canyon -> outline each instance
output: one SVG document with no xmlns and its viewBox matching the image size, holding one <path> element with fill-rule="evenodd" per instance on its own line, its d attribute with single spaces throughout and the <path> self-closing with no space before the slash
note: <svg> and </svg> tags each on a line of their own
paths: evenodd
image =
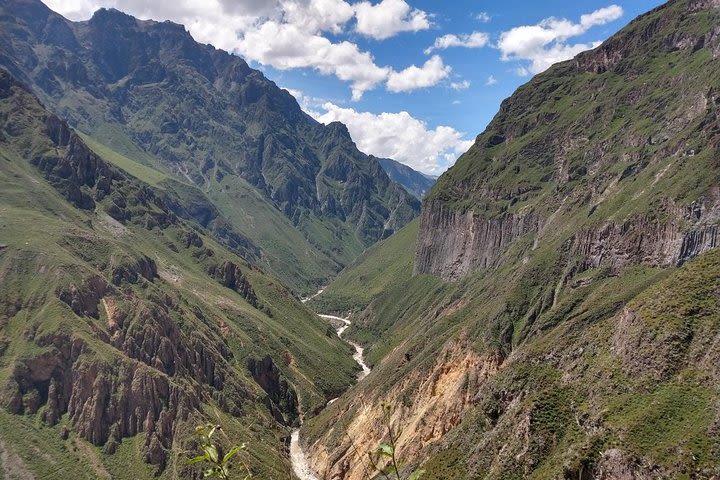
<svg viewBox="0 0 720 480">
<path fill-rule="evenodd" d="M 237 56 L 197 43 L 181 25 L 137 19 L 116 10 L 100 9 L 88 22 L 70 22 L 35 0 L 6 0 L 0 5 L 0 467 L 8 475 L 61 478 L 201 478 L 204 469 L 184 463 L 199 449 L 193 427 L 209 422 L 221 425 L 220 449 L 245 441 L 254 479 L 355 480 L 366 478 L 367 456 L 394 431 L 402 479 L 422 470 L 429 480 L 528 478 L 533 479 L 716 478 L 720 476 L 720 40 L 720 3 L 716 0 L 673 0 L 640 16 L 601 45 L 539 73 L 513 93 L 469 149 L 437 180 L 359 151 L 343 123 L 319 124 L 285 91 Z"/>
</svg>

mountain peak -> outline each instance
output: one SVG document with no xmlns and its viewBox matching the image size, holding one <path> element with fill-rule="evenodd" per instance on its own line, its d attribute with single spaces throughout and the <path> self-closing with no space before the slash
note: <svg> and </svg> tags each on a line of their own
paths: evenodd
<svg viewBox="0 0 720 480">
<path fill-rule="evenodd" d="M 88 21 L 90 24 L 111 24 L 123 27 L 133 27 L 137 24 L 137 20 L 132 16 L 113 8 L 101 8 L 96 11 Z"/>
<path fill-rule="evenodd" d="M 345 124 L 339 121 L 334 121 L 328 124 L 327 123 L 327 128 L 335 134 L 339 135 L 348 139 L 351 139 L 351 136 L 347 127 Z"/>
<path fill-rule="evenodd" d="M 130 31 L 138 29 L 142 31 L 152 30 L 156 30 L 165 34 L 171 34 L 180 35 L 190 41 L 194 41 L 184 25 L 173 22 L 169 20 L 161 21 L 150 19 L 146 20 L 142 20 L 119 10 L 115 8 L 99 8 L 87 22 L 78 22 L 88 24 L 92 27 L 103 28 L 124 29 Z"/>
<path fill-rule="evenodd" d="M 639 74 L 643 71 L 638 70 L 631 59 L 637 57 L 644 58 L 648 51 L 665 52 L 685 51 L 692 53 L 717 39 L 720 34 L 720 27 L 711 23 L 705 28 L 703 23 L 694 21 L 694 16 L 720 8 L 720 0 L 674 0 L 662 5 L 632 21 L 629 25 L 595 49 L 580 54 L 575 58 L 576 68 L 582 72 L 599 74 L 611 70 L 621 73 Z"/>
</svg>

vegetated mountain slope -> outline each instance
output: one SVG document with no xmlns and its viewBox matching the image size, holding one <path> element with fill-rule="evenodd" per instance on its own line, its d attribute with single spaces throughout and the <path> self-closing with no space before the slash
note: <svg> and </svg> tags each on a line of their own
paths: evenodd
<svg viewBox="0 0 720 480">
<path fill-rule="evenodd" d="M 415 170 L 408 166 L 391 159 L 378 159 L 382 167 L 391 179 L 404 187 L 404 188 L 418 199 L 422 199 L 427 193 L 437 180 L 437 177 L 424 174 Z"/>
<path fill-rule="evenodd" d="M 221 442 L 248 442 L 254 478 L 288 478 L 290 470 L 285 448 L 290 429 L 301 413 L 318 409 L 353 383 L 357 368 L 351 357 L 351 348 L 277 281 L 218 244 L 193 219 L 181 219 L 169 206 L 179 201 L 174 194 L 151 186 L 117 168 L 93 152 L 67 124 L 45 110 L 29 91 L 0 69 L 0 353 L 0 445 L 4 475 L 25 478 L 148 478 L 155 473 L 166 479 L 189 475 L 183 463 L 195 449 L 193 430 L 197 422 L 221 422 L 227 434 Z"/>
<path fill-rule="evenodd" d="M 308 303 L 314 311 L 333 311 L 337 313 L 355 312 L 362 309 L 370 303 L 373 298 L 387 291 L 397 278 L 403 278 L 412 273 L 414 262 L 414 244 L 417 237 L 418 223 L 416 219 L 392 236 L 372 246 L 336 277 L 332 281 L 324 290 L 322 294 L 311 299 Z"/>
<path fill-rule="evenodd" d="M 327 292 L 346 291 L 360 273 L 368 280 L 362 292 L 373 291 L 380 279 L 370 273 L 375 263 L 386 262 L 394 276 L 383 293 L 371 296 L 369 305 L 353 318 L 365 339 L 378 338 L 369 350 L 374 373 L 303 428 L 315 469 L 340 479 L 362 479 L 366 453 L 385 438 L 379 402 L 394 404 L 393 426 L 400 430 L 399 455 L 434 479 L 481 478 L 709 478 L 720 475 L 720 320 L 718 226 L 720 219 L 720 2 L 675 0 L 641 17 L 598 48 L 540 74 L 504 102 L 500 112 L 466 155 L 436 184 L 423 205 L 413 276 L 404 257 L 390 254 L 412 247 L 412 234 L 396 242 L 389 238 L 339 277 L 344 284 Z M 326 308 L 347 308 L 353 299 L 319 296 Z"/>
<path fill-rule="evenodd" d="M 51 110 L 100 143 L 137 162 L 153 166 L 200 187 L 241 233 L 252 239 L 265 253 L 264 261 L 287 281 L 307 291 L 356 257 L 365 247 L 399 229 L 419 212 L 419 203 L 388 178 L 377 161 L 358 151 L 343 124 L 321 125 L 303 112 L 293 97 L 236 56 L 195 42 L 183 26 L 167 22 L 141 21 L 115 10 L 100 10 L 87 22 L 71 22 L 49 10 L 38 0 L 4 0 L 0 5 L 0 64 L 29 86 Z M 284 270 L 287 265 L 298 265 L 306 278 L 294 278 Z"/>
<path fill-rule="evenodd" d="M 672 265 L 712 245 L 714 225 L 718 159 L 717 130 L 719 31 L 716 1 L 673 1 L 637 20 L 597 49 L 580 55 L 574 61 L 561 63 L 530 81 L 505 102 L 485 132 L 429 194 L 423 213 L 415 269 L 452 279 L 499 262 L 506 247 L 516 239 L 533 233 L 541 240 L 567 241 L 568 255 L 584 257 L 577 269 L 604 265 L 619 268 L 645 261 L 660 265 Z M 435 236 L 436 228 L 443 228 L 447 235 Z"/>
</svg>

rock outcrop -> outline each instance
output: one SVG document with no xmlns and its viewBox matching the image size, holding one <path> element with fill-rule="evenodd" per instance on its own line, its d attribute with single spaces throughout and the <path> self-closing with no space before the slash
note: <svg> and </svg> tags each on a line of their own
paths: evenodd
<svg viewBox="0 0 720 480">
<path fill-rule="evenodd" d="M 386 439 L 387 428 L 380 405 L 383 401 L 394 406 L 389 425 L 399 433 L 396 444 L 404 459 L 413 458 L 428 446 L 441 439 L 462 421 L 463 415 L 473 403 L 475 390 L 496 373 L 502 359 L 496 355 L 479 355 L 463 342 L 455 342 L 444 349 L 429 369 L 418 369 L 416 374 L 409 375 L 378 399 L 369 392 L 365 396 L 356 399 L 358 411 L 349 425 L 335 424 L 322 440 L 311 447 L 310 461 L 316 471 L 326 478 L 335 478 L 347 480 L 360 480 L 366 477 L 366 471 L 357 467 L 366 461 L 366 452 L 357 447 L 382 444 Z M 322 443 L 329 438 L 339 438 L 338 443 L 332 451 L 326 451 Z M 410 388 L 419 393 L 409 403 L 403 394 Z"/>
<path fill-rule="evenodd" d="M 215 278 L 224 286 L 239 293 L 247 302 L 256 307 L 258 306 L 258 299 L 251 285 L 247 280 L 243 272 L 237 264 L 230 262 L 226 262 L 221 265 L 213 265 L 209 267 L 208 272 L 213 278 Z"/>
<path fill-rule="evenodd" d="M 643 215 L 634 216 L 621 223 L 610 222 L 598 227 L 584 227 L 571 239 L 570 255 L 581 259 L 580 270 L 605 266 L 618 273 L 629 266 L 640 264 L 665 267 L 679 265 L 707 251 L 720 245 L 720 187 L 714 187 L 705 197 L 684 207 L 668 203 L 662 207 L 660 218 Z"/>
<path fill-rule="evenodd" d="M 678 265 L 718 245 L 720 218 L 718 155 L 720 151 L 720 117 L 713 59 L 720 42 L 717 7 L 713 3 L 676 0 L 662 6 L 640 18 L 594 50 L 580 54 L 575 60 L 564 62 L 533 78 L 502 104 L 500 111 L 466 154 L 438 182 L 423 204 L 415 270 L 455 281 L 477 270 L 498 267 L 509 247 L 526 234 L 529 241 L 517 247 L 527 253 L 548 242 L 563 251 L 572 272 L 604 266 L 616 272 L 637 264 L 660 266 Z M 665 77 L 648 74 L 657 65 L 647 52 L 678 63 Z M 701 69 L 694 62 L 705 62 Z"/>
<path fill-rule="evenodd" d="M 297 394 L 293 388 L 281 375 L 279 370 L 271 357 L 268 355 L 261 360 L 253 358 L 248 360 L 248 368 L 253 378 L 266 393 L 265 403 L 275 419 L 287 425 L 292 425 L 298 419 L 299 413 L 299 407 Z"/>
<path fill-rule="evenodd" d="M 472 210 L 464 212 L 445 207 L 440 201 L 430 201 L 425 203 L 421 217 L 421 232 L 418 238 L 415 266 L 415 272 L 433 274 L 448 280 L 456 280 L 476 270 L 495 266 L 501 258 L 506 248 L 517 238 L 529 233 L 537 233 L 543 224 L 539 216 L 531 212 L 524 215 L 504 215 L 494 218 L 474 214 Z"/>
<path fill-rule="evenodd" d="M 115 365 L 91 361 L 92 349 L 84 341 L 67 336 L 54 336 L 38 339 L 38 345 L 50 348 L 46 354 L 16 365 L 11 380 L 4 388 L 3 398 L 5 406 L 14 413 L 35 413 L 44 405 L 43 419 L 50 425 L 56 424 L 61 417 L 67 413 L 77 434 L 93 444 L 104 447 L 108 453 L 113 453 L 122 438 L 142 433 L 146 434 L 147 461 L 163 469 L 173 440 L 175 422 L 186 420 L 200 405 L 199 393 L 175 383 L 169 376 L 161 375 L 138 363 L 126 362 Z M 149 448 L 154 441 L 163 447 L 154 451 Z"/>
</svg>

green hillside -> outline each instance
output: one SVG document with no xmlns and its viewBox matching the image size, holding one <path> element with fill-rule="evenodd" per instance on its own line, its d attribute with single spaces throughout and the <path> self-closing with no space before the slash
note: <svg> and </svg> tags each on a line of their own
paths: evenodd
<svg viewBox="0 0 720 480">
<path fill-rule="evenodd" d="M 88 22 L 71 22 L 48 8 L 39 0 L 13 0 L 0 3 L 0 65 L 29 87 L 48 108 L 90 139 L 89 143 L 121 168 L 151 184 L 178 182 L 195 188 L 191 199 L 200 223 L 206 222 L 208 210 L 218 210 L 228 225 L 208 229 L 209 233 L 252 263 L 268 270 L 299 294 L 309 294 L 357 257 L 364 249 L 407 224 L 419 213 L 420 202 L 389 178 L 376 159 L 358 151 L 344 124 L 322 125 L 303 112 L 293 97 L 237 56 L 194 41 L 184 27 L 170 22 L 141 21 L 114 9 L 99 9 Z M 257 252 L 244 246 L 238 251 L 227 230 L 250 240 Z"/>
<path fill-rule="evenodd" d="M 398 451 L 411 468 L 424 468 L 431 479 L 482 478 L 712 478 L 720 473 L 720 429 L 718 271 L 720 120 L 717 26 L 720 12 L 713 3 L 675 0 L 641 17 L 601 46 L 539 74 L 508 98 L 472 148 L 439 180 L 424 202 L 420 221 L 374 247 L 339 276 L 312 304 L 331 310 L 355 312 L 349 335 L 365 343 L 374 373 L 302 429 L 313 457 L 330 459 L 313 465 L 318 471 L 352 480 L 362 478 L 364 453 L 383 440 L 386 430 L 378 404 L 389 401 L 394 407 L 390 425 L 399 430 Z"/>
<path fill-rule="evenodd" d="M 282 452 L 289 429 L 303 413 L 316 409 L 351 385 L 357 369 L 347 345 L 328 332 L 327 324 L 302 305 L 279 281 L 221 246 L 197 223 L 177 217 L 168 206 L 174 197 L 112 166 L 119 163 L 139 177 L 161 179 L 154 172 L 137 167 L 94 144 L 111 162 L 93 153 L 79 137 L 6 73 L 0 72 L 0 263 L 0 320 L 2 327 L 0 371 L 3 387 L 0 398 L 5 409 L 0 418 L 3 458 L 23 458 L 14 467 L 40 478 L 101 478 L 146 478 L 154 472 L 171 479 L 181 475 L 195 424 L 207 420 L 222 422 L 229 438 L 248 442 L 255 478 L 286 478 L 290 467 Z"/>
</svg>

